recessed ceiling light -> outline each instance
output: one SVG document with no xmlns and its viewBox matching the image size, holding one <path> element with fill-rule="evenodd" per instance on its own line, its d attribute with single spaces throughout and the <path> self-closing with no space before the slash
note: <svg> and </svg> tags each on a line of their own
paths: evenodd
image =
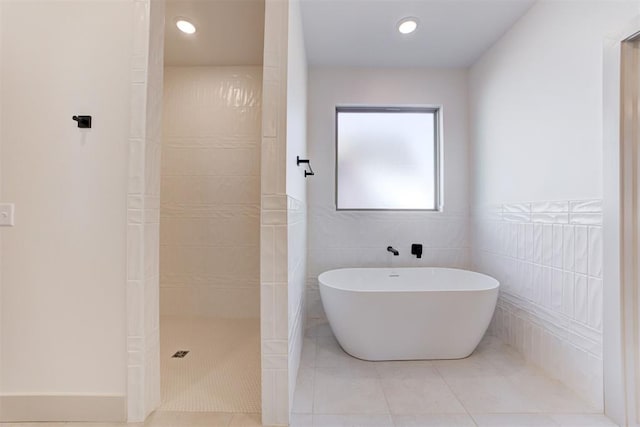
<svg viewBox="0 0 640 427">
<path fill-rule="evenodd" d="M 183 19 L 180 19 L 176 21 L 176 25 L 178 29 L 184 33 L 189 34 L 193 34 L 197 31 L 195 25 L 188 21 Z"/>
<path fill-rule="evenodd" d="M 398 24 L 398 31 L 403 34 L 409 34 L 415 31 L 418 25 L 418 23 L 417 18 L 409 17 L 402 19 Z"/>
</svg>

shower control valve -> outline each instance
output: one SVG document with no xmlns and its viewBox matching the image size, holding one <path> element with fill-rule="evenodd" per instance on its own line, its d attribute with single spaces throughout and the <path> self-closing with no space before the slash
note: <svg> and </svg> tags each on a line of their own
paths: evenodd
<svg viewBox="0 0 640 427">
<path fill-rule="evenodd" d="M 411 245 L 411 254 L 416 256 L 419 260 L 422 256 L 423 250 L 423 245 L 421 244 L 415 244 L 415 243 Z"/>
</svg>

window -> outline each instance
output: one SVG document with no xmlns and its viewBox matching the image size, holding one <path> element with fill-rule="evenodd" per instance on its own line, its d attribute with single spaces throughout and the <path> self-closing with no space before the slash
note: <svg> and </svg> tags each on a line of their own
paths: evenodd
<svg viewBox="0 0 640 427">
<path fill-rule="evenodd" d="M 440 199 L 439 182 L 439 108 L 387 107 L 336 107 L 336 209 L 341 210 L 439 210 Z"/>
</svg>

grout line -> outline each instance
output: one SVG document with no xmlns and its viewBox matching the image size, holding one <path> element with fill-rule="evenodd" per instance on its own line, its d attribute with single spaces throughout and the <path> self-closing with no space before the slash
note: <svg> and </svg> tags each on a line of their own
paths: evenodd
<svg viewBox="0 0 640 427">
<path fill-rule="evenodd" d="M 434 367 L 438 373 L 449 390 L 464 409 L 466 414 L 477 427 L 478 425 L 475 419 L 469 411 L 466 406 L 460 398 L 459 398 L 457 393 L 453 390 L 448 382 L 445 377 L 440 370 L 437 365 L 434 364 Z"/>
<path fill-rule="evenodd" d="M 383 397 L 384 397 L 387 408 L 388 414 L 392 424 L 392 425 L 396 426 L 394 421 L 390 403 L 386 393 L 384 385 L 382 381 L 382 378 L 378 369 L 376 365 L 374 365 L 373 368 L 376 373 L 377 380 L 380 387 L 383 393 Z"/>
<path fill-rule="evenodd" d="M 317 369 L 317 363 L 316 363 L 318 351 L 317 337 L 313 337 L 313 343 L 314 347 L 312 367 L 313 367 L 313 385 L 311 395 L 312 400 L 311 404 L 312 424 L 313 422 L 313 414 L 315 413 L 316 399 L 315 393 L 316 389 Z"/>
</svg>

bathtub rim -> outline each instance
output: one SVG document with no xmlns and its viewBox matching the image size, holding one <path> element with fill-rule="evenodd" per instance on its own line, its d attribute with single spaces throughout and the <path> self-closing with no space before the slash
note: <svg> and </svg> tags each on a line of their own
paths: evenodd
<svg viewBox="0 0 640 427">
<path fill-rule="evenodd" d="M 360 293 L 414 293 L 437 292 L 476 292 L 499 291 L 500 287 L 500 281 L 489 275 L 471 270 L 461 268 L 439 267 L 350 267 L 344 267 L 335 269 L 328 270 L 321 273 L 317 276 L 318 285 L 333 289 L 338 291 Z M 329 284 L 320 279 L 324 274 L 338 271 L 351 270 L 407 270 L 409 269 L 422 269 L 429 270 L 429 269 L 453 271 L 470 273 L 481 276 L 493 282 L 493 286 L 477 288 L 445 289 L 358 289 L 346 288 Z"/>
</svg>

